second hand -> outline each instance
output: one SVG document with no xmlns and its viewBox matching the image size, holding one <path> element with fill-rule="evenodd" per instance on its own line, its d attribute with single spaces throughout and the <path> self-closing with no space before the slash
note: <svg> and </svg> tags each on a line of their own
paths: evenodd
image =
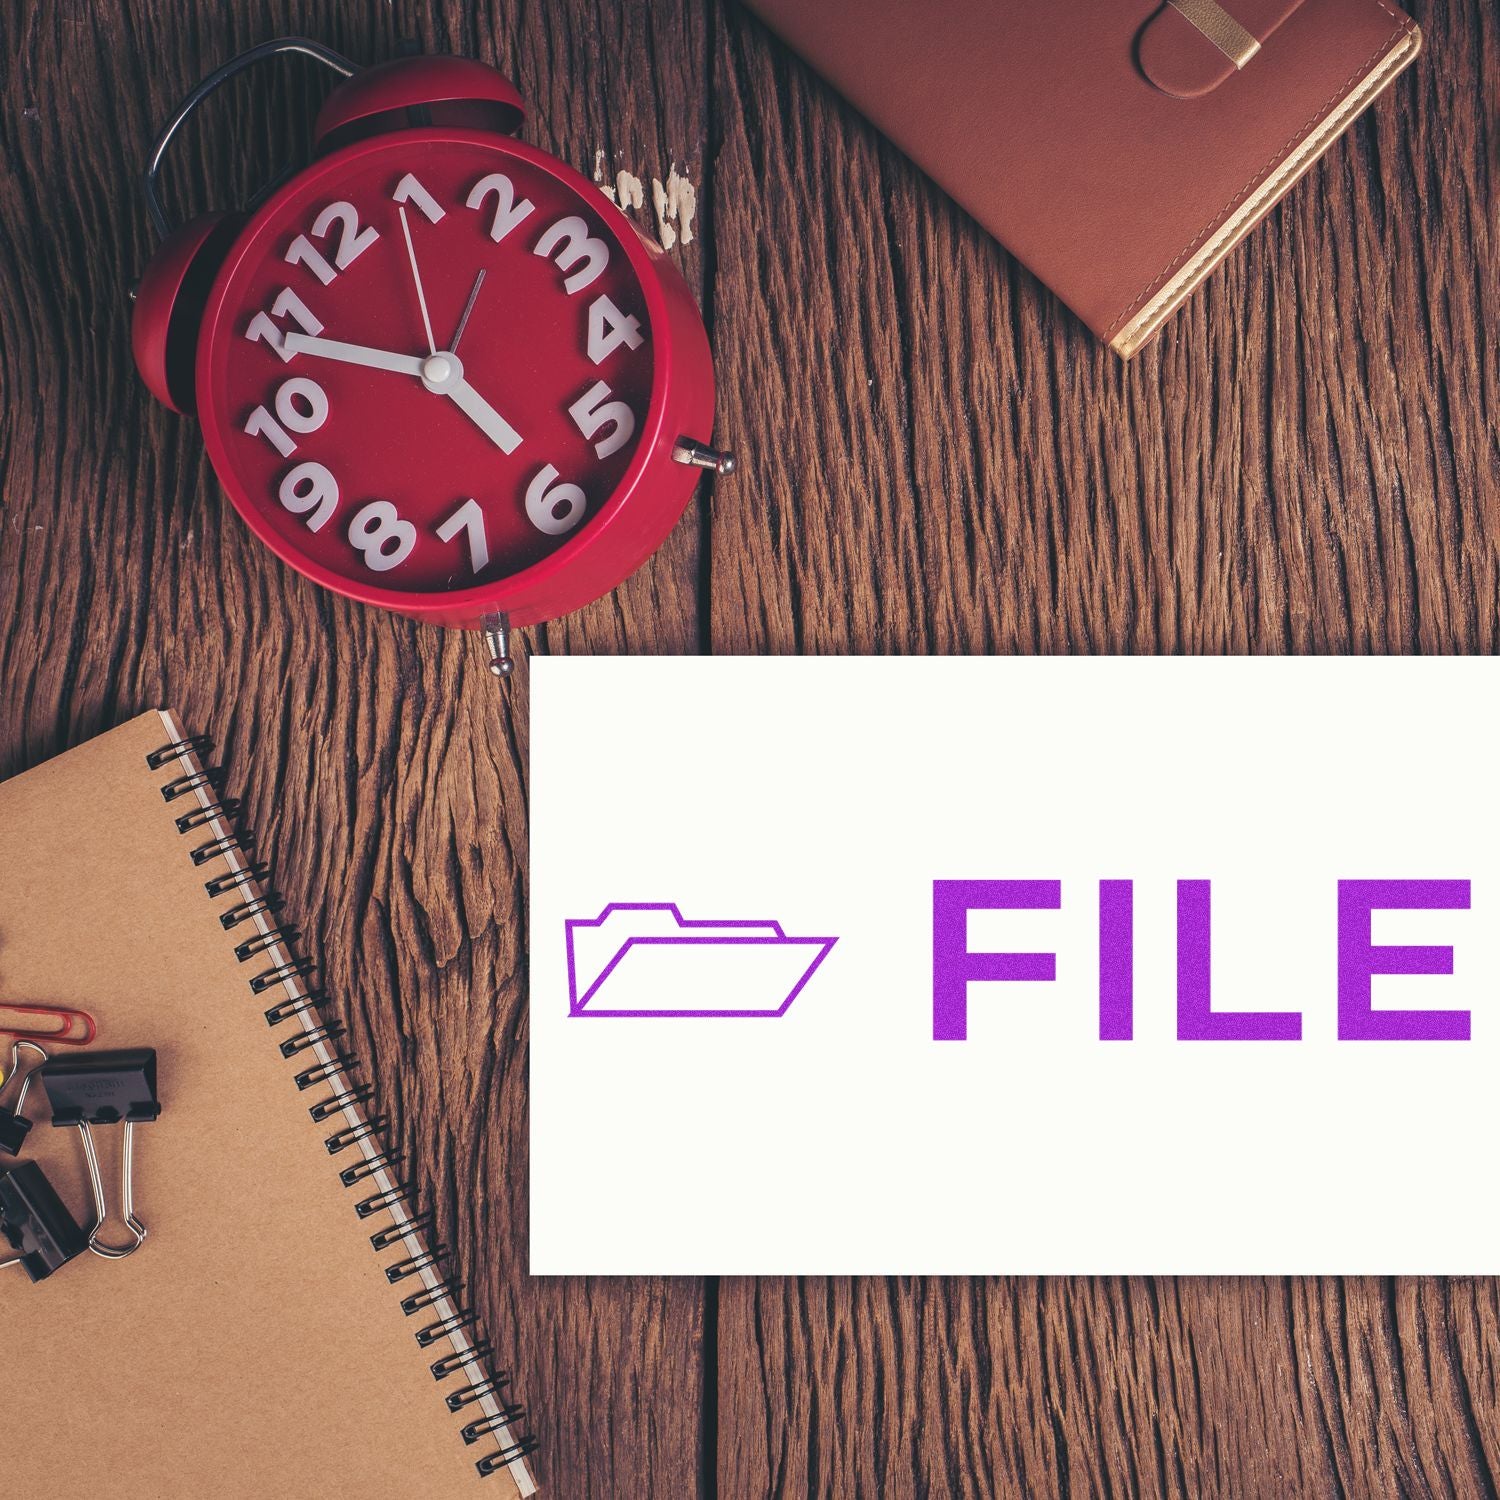
<svg viewBox="0 0 1500 1500">
<path fill-rule="evenodd" d="M 486 273 L 485 269 L 480 269 L 467 300 L 449 347 L 449 352 L 456 354 L 460 342 L 482 286 Z"/>
<path fill-rule="evenodd" d="M 398 212 L 404 235 L 410 266 L 412 271 L 421 314 L 429 347 L 429 354 L 435 356 L 437 351 L 429 315 L 413 245 L 404 204 L 398 206 Z"/>
</svg>

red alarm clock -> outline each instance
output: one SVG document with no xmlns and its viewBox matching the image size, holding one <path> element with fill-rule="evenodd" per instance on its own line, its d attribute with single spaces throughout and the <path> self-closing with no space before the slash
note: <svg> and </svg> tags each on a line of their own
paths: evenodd
<svg viewBox="0 0 1500 1500">
<path fill-rule="evenodd" d="M 708 340 L 692 294 L 673 264 L 595 185 L 561 161 L 512 138 L 525 113 L 515 87 L 486 65 L 455 57 L 412 57 L 361 70 L 319 44 L 293 37 L 263 44 L 226 64 L 189 95 L 157 141 L 145 176 L 148 205 L 164 241 L 138 285 L 132 336 L 138 369 L 154 394 L 174 410 L 198 413 L 215 473 L 252 531 L 285 562 L 331 590 L 430 622 L 486 629 L 496 671 L 508 671 L 507 627 L 555 618 L 609 592 L 660 546 L 686 506 L 701 468 L 731 473 L 733 457 L 710 446 L 715 392 Z M 175 132 L 208 94 L 251 63 L 284 52 L 310 56 L 346 78 L 327 98 L 316 123 L 314 161 L 272 187 L 249 213 L 206 215 L 171 233 L 155 185 L 162 157 Z"/>
</svg>

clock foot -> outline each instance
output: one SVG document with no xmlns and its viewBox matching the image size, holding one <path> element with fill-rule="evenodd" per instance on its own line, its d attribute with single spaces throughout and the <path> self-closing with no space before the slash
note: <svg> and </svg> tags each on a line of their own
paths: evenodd
<svg viewBox="0 0 1500 1500">
<path fill-rule="evenodd" d="M 679 437 L 672 453 L 672 458 L 679 463 L 711 470 L 720 476 L 727 476 L 733 473 L 736 467 L 734 455 L 730 452 L 713 448 L 707 445 L 685 437 Z"/>
<path fill-rule="evenodd" d="M 507 678 L 514 672 L 515 662 L 509 651 L 509 640 L 510 624 L 508 615 L 502 612 L 494 612 L 484 616 L 481 623 L 490 657 L 489 666 L 491 672 L 498 677 Z"/>
</svg>

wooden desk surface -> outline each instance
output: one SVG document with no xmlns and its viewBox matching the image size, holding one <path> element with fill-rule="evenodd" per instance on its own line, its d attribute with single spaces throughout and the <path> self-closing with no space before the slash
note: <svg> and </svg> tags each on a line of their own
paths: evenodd
<svg viewBox="0 0 1500 1500">
<path fill-rule="evenodd" d="M 740 475 L 703 491 L 660 555 L 610 599 L 527 637 L 528 652 L 1494 652 L 1500 644 L 1500 127 L 1500 13 L 1491 0 L 1418 0 L 1425 55 L 1130 368 L 1123 366 L 739 8 L 719 1 L 219 5 L 212 0 L 0 0 L 0 773 L 14 772 L 146 706 L 169 702 L 218 739 L 290 907 L 310 930 L 336 1005 L 373 1070 L 541 1440 L 540 1477 L 555 1497 L 966 1496 L 1495 1496 L 1500 1447 L 1500 1301 L 1493 1280 L 533 1281 L 527 1277 L 526 670 L 499 692 L 473 638 L 421 627 L 320 594 L 257 546 L 216 489 L 195 427 L 152 404 L 130 365 L 126 290 L 152 249 L 137 179 L 149 140 L 176 100 L 208 70 L 253 42 L 300 30 L 367 62 L 390 56 L 400 36 L 500 63 L 533 105 L 527 137 L 588 171 L 597 159 L 651 181 L 677 163 L 699 193 L 694 241 L 675 252 L 706 306 L 719 365 L 721 430 L 742 453 Z M 322 81 L 293 67 L 273 70 L 208 111 L 168 172 L 174 203 L 229 205 L 302 143 Z"/>
</svg>

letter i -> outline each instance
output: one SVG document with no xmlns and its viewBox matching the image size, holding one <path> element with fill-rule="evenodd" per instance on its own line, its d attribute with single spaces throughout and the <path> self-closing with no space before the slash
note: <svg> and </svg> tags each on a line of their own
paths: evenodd
<svg viewBox="0 0 1500 1500">
<path fill-rule="evenodd" d="M 1099 1036 L 1101 1041 L 1129 1041 L 1133 1039 L 1133 882 L 1129 880 L 1101 880 L 1099 884 Z"/>
</svg>

